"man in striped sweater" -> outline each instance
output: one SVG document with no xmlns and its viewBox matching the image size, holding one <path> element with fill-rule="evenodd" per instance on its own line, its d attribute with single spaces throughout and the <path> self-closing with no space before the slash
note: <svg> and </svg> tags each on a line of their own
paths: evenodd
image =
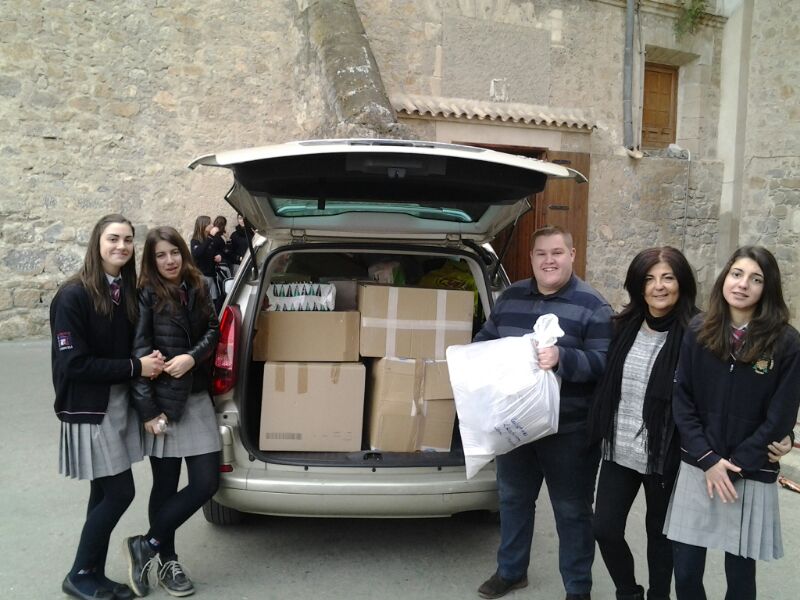
<svg viewBox="0 0 800 600">
<path fill-rule="evenodd" d="M 554 512 L 559 536 L 559 565 L 567 600 L 589 600 L 592 582 L 591 573 L 595 546 L 591 523 L 595 480 L 600 457 L 599 445 L 589 446 L 586 434 L 586 421 L 594 387 L 605 367 L 607 350 L 612 334 L 612 309 L 599 293 L 572 272 L 575 253 L 571 234 L 558 227 L 547 227 L 535 231 L 531 238 L 532 279 L 516 282 L 503 293 L 474 342 L 530 333 L 538 316 L 555 313 L 565 334 L 554 347 L 538 350 L 539 367 L 554 370 L 562 379 L 558 433 L 524 445 L 496 458 L 497 476 L 500 500 L 501 540 L 497 556 L 498 569 L 477 591 L 482 598 L 499 598 L 511 590 L 526 587 L 534 525 L 535 505 L 542 483 L 546 482 Z"/>
</svg>

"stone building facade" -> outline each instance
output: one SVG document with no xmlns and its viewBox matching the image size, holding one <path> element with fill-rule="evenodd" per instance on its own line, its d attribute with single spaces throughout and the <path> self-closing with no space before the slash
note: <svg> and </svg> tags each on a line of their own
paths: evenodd
<svg viewBox="0 0 800 600">
<path fill-rule="evenodd" d="M 147 0 L 124 4 L 7 0 L 0 5 L 0 265 L 0 340 L 47 335 L 47 307 L 58 285 L 80 265 L 91 225 L 104 213 L 123 212 L 136 224 L 139 242 L 150 225 L 170 223 L 188 234 L 196 214 L 235 216 L 222 199 L 230 181 L 225 173 L 188 171 L 186 164 L 200 153 L 316 137 L 367 136 L 409 137 L 582 153 L 590 157 L 587 239 L 587 277 L 618 307 L 627 299 L 620 286 L 629 260 L 640 248 L 667 243 L 684 249 L 696 268 L 703 297 L 732 248 L 745 243 L 763 243 L 775 251 L 785 274 L 787 295 L 796 324 L 800 274 L 796 268 L 800 225 L 800 105 L 797 101 L 800 4 L 789 0 L 712 0 L 695 33 L 676 38 L 673 26 L 680 9 L 678 0 L 637 1 L 633 65 L 633 130 L 640 129 L 642 66 L 645 61 L 673 65 L 678 69 L 677 155 L 634 153 L 623 148 L 623 60 L 626 2 L 619 0 L 246 0 L 236 3 Z"/>
</svg>

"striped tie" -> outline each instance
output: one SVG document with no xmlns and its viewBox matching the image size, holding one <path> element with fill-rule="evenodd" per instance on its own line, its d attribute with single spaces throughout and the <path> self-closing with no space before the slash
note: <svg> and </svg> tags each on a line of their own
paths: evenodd
<svg viewBox="0 0 800 600">
<path fill-rule="evenodd" d="M 109 284 L 112 302 L 116 305 L 120 305 L 121 293 L 121 287 L 119 279 L 115 279 Z"/>
<path fill-rule="evenodd" d="M 744 344 L 746 332 L 746 327 L 738 328 L 732 327 L 731 332 L 731 343 L 732 353 L 735 357 L 739 352 Z"/>
</svg>

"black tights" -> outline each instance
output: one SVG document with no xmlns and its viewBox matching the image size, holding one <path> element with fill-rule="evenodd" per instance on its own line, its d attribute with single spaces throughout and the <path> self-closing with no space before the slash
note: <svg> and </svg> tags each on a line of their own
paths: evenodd
<svg viewBox="0 0 800 600">
<path fill-rule="evenodd" d="M 703 581 L 707 550 L 706 548 L 673 541 L 673 548 L 675 571 L 675 587 L 678 600 L 705 600 L 706 596 Z M 755 560 L 731 554 L 726 552 L 724 565 L 727 584 L 725 600 L 755 600 L 757 596 L 756 583 L 756 564 Z"/>
<path fill-rule="evenodd" d="M 219 451 L 210 453 L 182 458 L 150 458 L 153 476 L 153 485 L 150 496 L 148 509 L 150 529 L 145 537 L 159 541 L 159 552 L 162 560 L 168 560 L 175 557 L 175 531 L 190 517 L 217 491 L 219 483 Z M 188 485 L 178 492 L 182 460 L 186 460 L 188 475 Z"/>
<path fill-rule="evenodd" d="M 611 461 L 604 460 L 601 468 L 596 499 L 593 529 L 604 561 L 619 594 L 634 594 L 638 589 L 634 573 L 634 559 L 624 536 L 627 519 L 640 486 L 644 488 L 646 507 L 645 527 L 647 538 L 647 560 L 649 575 L 649 597 L 669 599 L 673 567 L 673 560 L 671 543 L 662 532 L 675 476 L 665 478 L 658 475 L 644 475 Z"/>
<path fill-rule="evenodd" d="M 111 532 L 133 500 L 135 493 L 135 488 L 132 473 L 129 469 L 119 474 L 90 481 L 90 492 L 86 520 L 82 530 L 74 564 L 70 572 L 72 576 L 83 570 L 93 570 L 102 576 L 104 572 Z"/>
</svg>

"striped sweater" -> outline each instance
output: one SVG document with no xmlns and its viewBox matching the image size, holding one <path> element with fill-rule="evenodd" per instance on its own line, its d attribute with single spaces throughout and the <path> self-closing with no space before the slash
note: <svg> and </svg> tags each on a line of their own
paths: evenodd
<svg viewBox="0 0 800 600">
<path fill-rule="evenodd" d="M 523 280 L 515 283 L 505 290 L 498 300 L 491 314 L 473 341 L 484 341 L 506 337 L 521 336 L 531 332 L 534 324 L 539 316 L 550 313 L 555 314 L 565 334 L 557 343 L 559 350 L 559 362 L 555 372 L 562 378 L 559 433 L 565 433 L 585 428 L 592 394 L 596 383 L 605 368 L 607 351 L 612 335 L 612 309 L 605 299 L 593 288 L 573 274 L 568 283 L 556 293 L 548 295 L 540 293 L 534 279 Z"/>
</svg>

